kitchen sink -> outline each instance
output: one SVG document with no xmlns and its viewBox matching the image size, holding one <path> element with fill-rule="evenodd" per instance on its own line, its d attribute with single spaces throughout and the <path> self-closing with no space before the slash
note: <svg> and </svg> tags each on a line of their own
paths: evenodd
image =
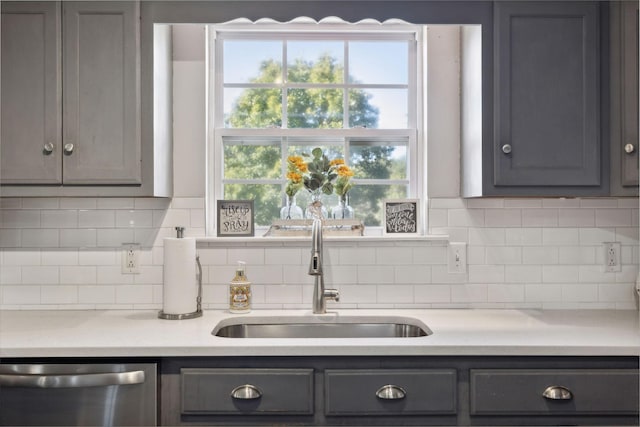
<svg viewBox="0 0 640 427">
<path fill-rule="evenodd" d="M 392 316 L 386 317 L 364 316 L 326 316 L 288 316 L 277 317 L 273 316 L 259 317 L 252 317 L 240 319 L 232 318 L 221 321 L 214 329 L 212 334 L 219 337 L 234 338 L 390 338 L 413 338 L 431 335 L 432 331 L 418 319 Z"/>
</svg>

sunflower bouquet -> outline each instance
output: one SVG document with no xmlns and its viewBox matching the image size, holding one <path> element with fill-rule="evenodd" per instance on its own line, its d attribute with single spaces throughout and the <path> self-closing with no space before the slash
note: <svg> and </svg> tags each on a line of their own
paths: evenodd
<svg viewBox="0 0 640 427">
<path fill-rule="evenodd" d="M 337 159 L 329 160 L 327 156 L 320 148 L 317 147 L 312 150 L 311 155 L 304 153 L 300 156 L 294 155 L 288 157 L 287 162 L 287 183 L 285 189 L 285 193 L 292 198 L 300 189 L 304 188 L 313 194 L 319 192 L 330 195 L 334 192 L 342 198 L 352 187 L 351 177 L 355 174 L 345 163 L 343 159 Z"/>
</svg>

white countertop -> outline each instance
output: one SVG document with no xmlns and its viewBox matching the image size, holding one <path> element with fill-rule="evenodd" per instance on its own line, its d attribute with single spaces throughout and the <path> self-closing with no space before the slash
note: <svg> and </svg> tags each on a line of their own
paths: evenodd
<svg viewBox="0 0 640 427">
<path fill-rule="evenodd" d="M 223 356 L 334 356 L 360 355 L 399 356 L 422 355 L 559 355 L 640 356 L 640 325 L 637 311 L 584 310 L 524 310 L 424 309 L 419 310 L 341 310 L 333 312 L 331 316 L 400 316 L 417 318 L 432 330 L 432 335 L 416 338 L 304 339 L 242 339 L 215 337 L 211 333 L 218 322 L 229 317 L 312 316 L 308 310 L 257 310 L 245 315 L 230 314 L 224 311 L 205 311 L 203 317 L 186 320 L 161 320 L 155 310 L 121 311 L 0 311 L 0 357 L 102 357 Z"/>
</svg>

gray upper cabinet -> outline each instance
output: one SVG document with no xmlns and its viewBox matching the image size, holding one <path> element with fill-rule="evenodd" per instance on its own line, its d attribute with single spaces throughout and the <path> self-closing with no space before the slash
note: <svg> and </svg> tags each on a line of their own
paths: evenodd
<svg viewBox="0 0 640 427">
<path fill-rule="evenodd" d="M 140 160 L 141 155 L 140 142 L 138 51 L 139 16 L 138 5 L 134 2 L 63 2 L 63 50 L 64 54 L 63 73 L 64 78 L 63 111 L 63 180 L 65 184 L 140 184 L 141 177 Z"/>
<path fill-rule="evenodd" d="M 600 107 L 600 4 L 593 2 L 496 2 L 494 20 L 494 75 L 495 95 L 494 99 L 493 184 L 496 194 L 513 195 L 599 195 L 608 193 L 608 179 L 603 176 Z"/>
<path fill-rule="evenodd" d="M 639 76 L 638 69 L 638 32 L 639 6 L 637 1 L 611 2 L 610 18 L 611 26 L 610 46 L 611 106 L 611 195 L 624 196 L 638 196 L 638 151 L 639 147 L 638 130 L 638 80 Z"/>
<path fill-rule="evenodd" d="M 1 91 L 2 95 L 0 177 L 3 184 L 58 184 L 62 181 L 61 138 L 61 118 L 60 27 L 60 8 L 56 2 L 20 3 L 4 3 L 2 7 L 1 35 Z"/>
<path fill-rule="evenodd" d="M 158 157 L 152 136 L 148 136 L 143 144 L 141 137 L 140 17 L 139 2 L 2 2 L 2 126 L 0 183 L 2 196 L 170 196 L 168 179 L 155 179 L 154 158 Z"/>
</svg>

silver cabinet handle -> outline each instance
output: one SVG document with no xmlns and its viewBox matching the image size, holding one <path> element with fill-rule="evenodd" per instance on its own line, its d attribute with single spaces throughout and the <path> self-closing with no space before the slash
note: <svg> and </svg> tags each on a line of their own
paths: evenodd
<svg viewBox="0 0 640 427">
<path fill-rule="evenodd" d="M 64 153 L 67 155 L 69 155 L 73 153 L 74 148 L 75 148 L 73 143 L 66 143 L 64 146 Z"/>
<path fill-rule="evenodd" d="M 502 147 L 502 149 L 503 153 L 508 154 L 510 154 L 512 151 L 512 146 L 509 144 L 504 144 Z"/>
<path fill-rule="evenodd" d="M 117 385 L 127 385 L 144 383 L 145 379 L 145 375 L 144 371 L 128 371 L 130 372 L 110 373 L 78 374 L 66 375 L 46 375 L 12 374 L 4 374 L 0 375 L 0 386 L 7 387 L 36 388 L 72 388 L 95 387 Z"/>
<path fill-rule="evenodd" d="M 629 143 L 624 146 L 624 149 L 627 154 L 631 154 L 635 151 L 635 147 L 633 144 Z"/>
<path fill-rule="evenodd" d="M 235 399 L 246 400 L 251 400 L 261 398 L 262 394 L 261 390 L 254 386 L 250 384 L 246 384 L 237 387 L 233 389 L 231 393 L 231 397 Z"/>
<path fill-rule="evenodd" d="M 571 400 L 573 397 L 571 392 L 568 388 L 561 386 L 550 386 L 545 389 L 543 393 L 543 397 L 550 400 Z"/>
<path fill-rule="evenodd" d="M 385 385 L 376 391 L 376 397 L 380 399 L 387 400 L 400 400 L 406 398 L 406 391 L 401 387 L 394 385 Z"/>
<path fill-rule="evenodd" d="M 49 155 L 50 154 L 54 151 L 55 147 L 54 143 L 48 142 L 44 144 L 43 148 L 43 152 L 45 155 Z"/>
</svg>

